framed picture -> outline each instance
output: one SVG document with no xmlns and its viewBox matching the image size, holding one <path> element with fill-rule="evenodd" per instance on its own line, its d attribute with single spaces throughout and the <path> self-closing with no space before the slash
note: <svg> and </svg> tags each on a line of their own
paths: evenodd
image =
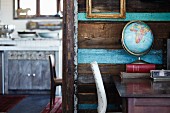
<svg viewBox="0 0 170 113">
<path fill-rule="evenodd" d="M 125 0 L 86 0 L 86 8 L 87 18 L 125 18 L 126 9 L 125 4 Z M 105 8 L 108 10 L 103 10 L 103 8 Z M 116 7 L 117 9 L 114 8 Z M 112 5 L 114 6 L 111 6 Z"/>
</svg>

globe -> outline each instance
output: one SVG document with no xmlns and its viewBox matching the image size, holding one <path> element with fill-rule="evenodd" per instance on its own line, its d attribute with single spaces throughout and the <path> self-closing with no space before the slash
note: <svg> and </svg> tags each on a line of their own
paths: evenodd
<svg viewBox="0 0 170 113">
<path fill-rule="evenodd" d="M 140 56 L 139 57 L 148 53 L 150 50 L 151 49 L 154 38 L 151 30 L 149 26 L 145 23 L 141 21 L 132 21 L 128 23 L 127 23 L 124 28 L 122 34 L 122 44 L 125 50 L 129 53 L 136 56 Z"/>
</svg>

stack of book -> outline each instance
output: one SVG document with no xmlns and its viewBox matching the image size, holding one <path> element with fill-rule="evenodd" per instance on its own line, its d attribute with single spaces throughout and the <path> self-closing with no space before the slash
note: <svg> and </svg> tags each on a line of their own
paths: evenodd
<svg viewBox="0 0 170 113">
<path fill-rule="evenodd" d="M 121 72 L 120 76 L 122 77 L 120 78 L 150 78 L 150 70 L 155 70 L 156 66 L 155 64 L 126 64 L 126 72 Z"/>
</svg>

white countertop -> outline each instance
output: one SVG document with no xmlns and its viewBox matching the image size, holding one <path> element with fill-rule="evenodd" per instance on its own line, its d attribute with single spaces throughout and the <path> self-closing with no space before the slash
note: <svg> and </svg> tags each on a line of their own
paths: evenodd
<svg viewBox="0 0 170 113">
<path fill-rule="evenodd" d="M 51 39 L 35 38 L 19 38 L 15 39 L 5 38 L 0 38 L 0 51 L 11 50 L 29 50 L 33 51 L 31 50 L 47 51 L 57 51 L 61 48 L 62 44 L 62 39 Z M 8 46 L 3 46 L 6 45 Z"/>
<path fill-rule="evenodd" d="M 15 51 L 13 50 L 18 51 L 24 51 L 22 50 L 31 51 L 59 51 L 59 47 L 58 46 L 52 47 L 28 47 L 14 46 L 0 46 L 0 51 L 8 51 L 6 50 Z"/>
</svg>

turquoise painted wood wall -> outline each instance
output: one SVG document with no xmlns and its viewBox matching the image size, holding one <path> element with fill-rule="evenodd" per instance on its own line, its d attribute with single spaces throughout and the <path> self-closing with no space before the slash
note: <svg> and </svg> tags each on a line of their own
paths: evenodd
<svg viewBox="0 0 170 113">
<path fill-rule="evenodd" d="M 79 109 L 97 109 L 97 104 L 80 104 L 78 105 Z M 118 107 L 119 107 L 119 105 L 109 104 L 107 105 L 107 109 L 114 109 Z"/>
<path fill-rule="evenodd" d="M 128 13 L 127 11 L 126 16 L 126 18 L 124 19 L 102 19 L 90 18 L 86 18 L 86 13 L 78 13 L 78 20 L 81 21 L 130 21 L 134 20 L 149 21 L 170 21 L 170 14 L 169 12 L 153 13 Z"/>
<path fill-rule="evenodd" d="M 126 64 L 131 63 L 139 59 L 138 58 L 138 57 L 128 54 L 125 50 L 121 49 L 117 50 L 107 49 L 78 49 L 78 63 L 89 63 L 93 61 L 97 61 L 98 63 L 111 64 Z M 149 63 L 160 64 L 162 64 L 162 51 L 160 50 L 151 50 L 149 53 L 143 56 L 141 56 L 141 60 L 143 60 Z"/>
</svg>

